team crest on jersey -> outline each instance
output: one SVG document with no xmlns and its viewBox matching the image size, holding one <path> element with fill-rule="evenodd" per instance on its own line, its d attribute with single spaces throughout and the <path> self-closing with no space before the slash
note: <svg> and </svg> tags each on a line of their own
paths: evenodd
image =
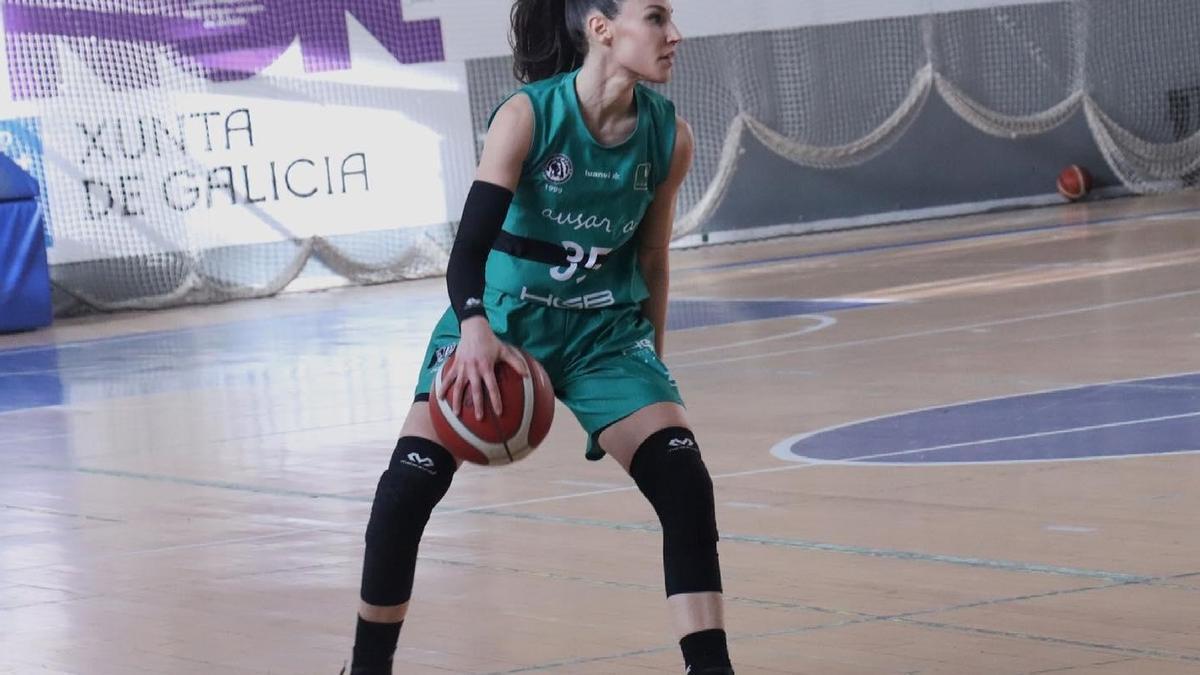
<svg viewBox="0 0 1200 675">
<path fill-rule="evenodd" d="M 641 163 L 637 165 L 635 172 L 634 190 L 639 191 L 648 191 L 649 187 L 651 168 L 651 163 Z"/>
<path fill-rule="evenodd" d="M 554 155 L 547 160 L 544 169 L 544 174 L 547 179 L 553 183 L 560 184 L 564 183 L 570 180 L 574 173 L 573 163 L 569 157 L 564 154 L 559 153 Z"/>
</svg>

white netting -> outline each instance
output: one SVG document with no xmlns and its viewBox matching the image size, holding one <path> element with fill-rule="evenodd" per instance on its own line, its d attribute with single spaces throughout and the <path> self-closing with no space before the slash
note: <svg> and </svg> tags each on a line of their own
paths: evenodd
<svg viewBox="0 0 1200 675">
<path fill-rule="evenodd" d="M 1200 4 L 1190 0 L 1140 0 L 1136 2 L 1113 0 L 1088 1 L 1085 27 L 1090 43 L 1085 69 L 1086 92 L 1085 106 L 1089 124 L 1103 153 L 1117 175 L 1134 190 L 1141 192 L 1171 191 L 1193 181 L 1200 166 L 1200 50 L 1196 50 L 1200 30 Z"/>
<path fill-rule="evenodd" d="M 826 169 L 865 163 L 890 147 L 917 117 L 933 90 L 962 118 L 984 133 L 1009 138 L 1044 134 L 1083 110 L 1098 147 L 1126 188 L 1141 193 L 1177 189 L 1193 183 L 1200 170 L 1200 52 L 1194 44 L 1200 32 L 1200 4 L 1192 0 L 1071 0 L 684 41 L 673 82 L 661 88 L 690 122 L 698 140 L 694 167 L 681 191 L 676 236 L 683 236 L 704 224 L 720 205 L 737 167 L 744 133 L 749 133 L 775 153 L 800 165 Z M 510 78 L 473 89 L 473 96 L 488 97 L 514 86 Z"/>
<path fill-rule="evenodd" d="M 186 134 L 174 126 L 180 114 L 210 111 L 199 100 L 226 97 L 213 124 L 233 124 L 236 143 L 240 97 L 254 98 L 257 134 L 263 107 L 285 117 L 296 111 L 330 121 L 303 138 L 318 176 L 321 160 L 353 164 L 350 146 L 323 142 L 329 132 L 361 140 L 357 126 L 389 129 L 398 118 L 426 131 L 431 148 L 465 143 L 478 151 L 492 107 L 515 86 L 507 57 L 480 59 L 465 63 L 471 119 L 448 120 L 437 84 L 399 87 L 333 77 L 316 80 L 273 72 L 274 63 L 302 59 L 308 70 L 340 70 L 340 27 L 352 12 L 387 50 L 383 61 L 437 61 L 441 43 L 399 17 L 400 2 L 363 0 L 320 3 L 277 0 L 208 0 L 136 2 L 129 0 L 9 0 L 4 2 L 9 65 L 19 97 L 39 105 L 48 183 L 79 186 L 102 159 L 109 191 L 124 173 L 139 173 L 132 190 L 156 193 L 118 220 L 76 217 L 98 207 L 85 191 L 52 195 L 51 230 L 59 251 L 120 250 L 122 255 L 85 256 L 53 267 L 59 294 L 96 308 L 146 307 L 272 294 L 285 287 L 313 260 L 353 283 L 370 283 L 442 273 L 454 226 L 450 217 L 468 186 L 451 167 L 464 164 L 469 179 L 471 157 L 442 156 L 447 210 L 420 226 L 341 227 L 335 236 L 296 230 L 298 222 L 252 200 L 265 189 L 266 158 L 229 166 L 229 183 L 239 183 L 242 171 L 257 172 L 255 188 L 217 190 L 215 199 L 240 200 L 249 224 L 200 223 L 161 195 L 173 172 L 190 171 L 212 183 L 213 149 L 198 148 L 194 126 L 186 148 L 171 149 Z M 1011 138 L 1042 134 L 1082 113 L 1101 152 L 1126 187 L 1139 193 L 1191 186 L 1200 172 L 1200 4 L 1194 0 L 1066 0 L 684 40 L 673 82 L 662 88 L 692 125 L 697 139 L 694 166 L 680 194 L 677 236 L 699 229 L 720 206 L 736 172 L 746 134 L 793 163 L 825 169 L 845 168 L 870 161 L 902 138 L 935 91 L 960 117 L 984 133 Z M 209 24 L 249 22 L 271 36 L 232 31 L 228 42 L 210 39 L 158 41 L 130 16 L 161 18 L 161 30 L 190 32 L 197 16 Z M 378 133 L 358 150 L 406 158 L 410 147 L 390 145 L 390 133 Z M 28 27 L 42 19 L 30 10 L 78 13 L 62 31 Z M 375 194 L 438 173 L 417 162 L 387 185 L 371 185 Z M 403 208 L 364 206 L 360 212 L 387 219 L 442 198 L 404 200 Z M 309 216 L 353 219 L 312 199 Z M 247 60 L 261 64 L 253 78 L 221 67 Z M 284 164 L 295 157 L 285 142 L 277 142 L 274 157 Z M 128 40 L 100 37 L 128 29 L 141 36 Z M 104 158 L 91 141 L 104 125 Z M 208 124 L 208 119 L 189 118 L 178 124 Z M 200 201 L 213 199 L 211 184 Z M 161 163 L 145 159 L 161 152 Z"/>
</svg>

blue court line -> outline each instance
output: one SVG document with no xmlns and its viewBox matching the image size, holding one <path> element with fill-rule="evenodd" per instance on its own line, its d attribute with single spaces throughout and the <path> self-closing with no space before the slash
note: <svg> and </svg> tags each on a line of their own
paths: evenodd
<svg viewBox="0 0 1200 675">
<path fill-rule="evenodd" d="M 816 252 L 796 255 L 695 267 L 672 269 L 671 274 L 679 274 L 765 265 L 827 257 L 837 257 L 882 251 L 903 249 L 921 246 L 991 238 L 1082 227 L 1096 227 L 1146 219 L 1193 214 L 1200 215 L 1200 209 L 1185 209 L 1179 210 L 1108 218 L 1078 223 L 1059 223 L 1006 230 L 951 236 L 917 241 L 875 245 L 835 251 Z M 835 230 L 824 234 L 849 230 Z M 806 235 L 783 235 L 790 237 Z"/>
<path fill-rule="evenodd" d="M 43 515 L 47 515 L 77 519 L 113 523 L 124 524 L 128 522 L 127 520 L 78 513 L 55 510 L 56 509 L 27 507 L 0 503 L 0 510 L 6 510 L 21 511 Z"/>
<path fill-rule="evenodd" d="M 1195 573 L 1155 577 L 1044 565 L 938 555 L 751 536 L 723 535 L 724 540 L 876 557 L 971 566 L 1015 572 L 1053 574 L 1097 579 L 1108 582 L 1104 585 L 995 599 L 891 615 L 864 615 L 838 622 L 753 634 L 736 634 L 729 636 L 732 642 L 783 636 L 866 623 L 889 621 L 911 624 L 933 629 L 962 631 L 1049 643 L 1092 648 L 1139 656 L 1196 662 L 1200 662 L 1200 657 L 1157 650 L 1150 650 L 1103 643 L 1091 643 L 1054 637 L 959 626 L 952 624 L 913 620 L 917 616 L 935 614 L 979 606 L 988 606 L 1052 596 L 1100 590 L 1126 585 L 1149 584 L 1166 580 L 1195 576 Z M 661 532 L 656 526 L 506 512 L 484 508 L 456 510 L 449 513 L 467 513 L 529 520 L 652 532 Z M 675 647 L 653 647 L 616 654 L 577 659 L 520 668 L 501 672 L 508 673 L 532 672 L 591 662 L 608 661 L 669 651 Z M 297 496 L 339 498 L 351 501 L 370 501 L 367 496 L 325 495 L 295 491 L 252 488 L 248 491 Z M 234 484 L 177 479 L 170 482 L 238 489 Z M 87 473 L 130 477 L 140 477 L 132 472 L 91 470 Z M 271 536 L 286 536 L 288 532 Z"/>
<path fill-rule="evenodd" d="M 938 622 L 918 621 L 900 618 L 897 622 L 923 627 L 971 634 L 1039 642 L 1049 644 L 1080 647 L 1088 649 L 1098 649 L 1132 656 L 1173 660 L 1200 663 L 1200 656 L 1169 652 L 1157 649 L 1148 649 L 1110 644 L 1008 631 L 950 624 Z"/>
<path fill-rule="evenodd" d="M 776 547 L 845 554 L 878 558 L 947 564 L 959 566 L 984 568 L 1011 572 L 1044 574 L 1095 579 L 1113 583 L 1145 583 L 1151 581 L 1152 577 L 1100 570 L 1094 570 L 1032 563 L 935 554 L 889 549 L 833 544 L 820 542 L 772 537 L 729 534 L 721 533 L 721 541 L 756 544 Z M 625 523 L 584 518 L 525 513 L 483 508 L 468 510 L 474 513 L 547 523 L 601 527 L 614 530 L 627 530 L 657 533 L 662 529 L 656 524 Z"/>
<path fill-rule="evenodd" d="M 277 488 L 225 481 L 187 478 L 162 474 L 154 474 L 121 470 L 73 466 L 66 467 L 43 464 L 19 464 L 12 468 L 17 469 L 78 473 L 79 474 L 133 479 L 153 483 L 161 483 L 228 490 L 236 492 L 284 497 L 295 497 L 311 499 L 326 499 L 362 503 L 372 503 L 374 494 L 352 495 Z"/>
</svg>

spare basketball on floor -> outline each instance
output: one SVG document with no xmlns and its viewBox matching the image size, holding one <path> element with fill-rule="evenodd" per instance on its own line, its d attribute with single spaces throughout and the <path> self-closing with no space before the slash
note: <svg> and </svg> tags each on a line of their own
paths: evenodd
<svg viewBox="0 0 1200 675">
<path fill-rule="evenodd" d="M 442 375 L 452 367 L 456 353 L 446 359 L 435 374 L 430 400 L 430 415 L 439 440 L 455 456 L 465 461 L 486 465 L 508 464 L 525 457 L 542 442 L 548 433 L 554 415 L 554 392 L 547 373 L 538 361 L 523 350 L 517 349 L 524 359 L 530 375 L 523 377 L 504 361 L 497 362 L 496 379 L 501 398 L 502 414 L 497 417 L 484 391 L 482 420 L 477 418 L 469 391 L 465 391 L 460 415 L 455 415 L 449 401 L 443 398 Z"/>
<path fill-rule="evenodd" d="M 1092 187 L 1092 178 L 1085 168 L 1072 164 L 1063 169 L 1060 173 L 1057 180 L 1057 190 L 1061 196 L 1071 201 L 1076 201 L 1086 196 Z"/>
</svg>

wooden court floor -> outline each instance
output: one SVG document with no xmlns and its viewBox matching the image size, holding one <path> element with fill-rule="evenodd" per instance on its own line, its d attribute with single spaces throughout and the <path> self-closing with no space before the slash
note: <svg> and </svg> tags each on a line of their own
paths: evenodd
<svg viewBox="0 0 1200 675">
<path fill-rule="evenodd" d="M 673 255 L 674 318 L 667 354 L 715 482 L 732 654 L 739 674 L 1196 674 L 1200 663 L 1200 194 L 1068 206 L 683 251 Z M 51 330 L 0 338 L 0 674 L 335 674 L 350 652 L 364 526 L 377 477 L 385 466 L 408 403 L 427 333 L 446 302 L 440 279 L 192 308 L 61 321 Z M 429 524 L 421 551 L 413 606 L 397 656 L 397 673 L 679 673 L 683 669 L 662 598 L 659 535 L 653 513 L 613 461 L 585 462 L 582 432 L 561 406 L 548 443 L 519 465 L 497 469 L 465 468 Z"/>
</svg>

